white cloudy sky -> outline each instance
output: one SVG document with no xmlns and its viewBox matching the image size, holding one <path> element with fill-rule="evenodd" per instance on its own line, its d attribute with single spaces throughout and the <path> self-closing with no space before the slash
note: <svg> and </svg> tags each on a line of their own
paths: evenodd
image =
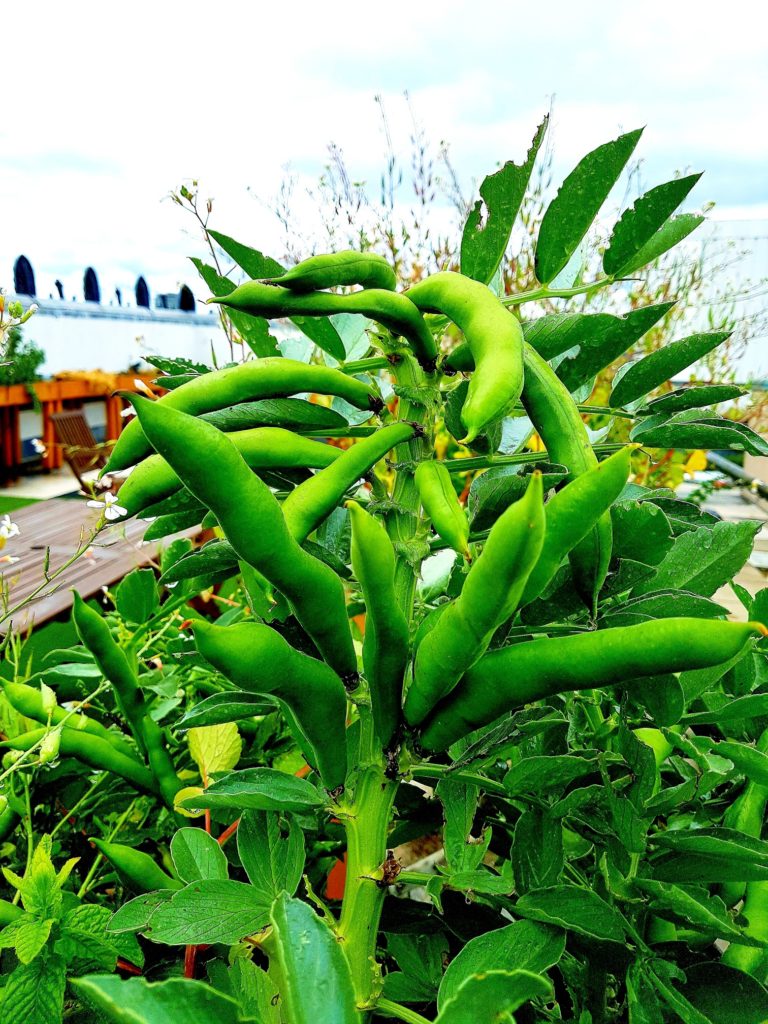
<svg viewBox="0 0 768 1024">
<path fill-rule="evenodd" d="M 12 286 L 12 260 L 22 251 L 34 262 L 40 292 L 46 294 L 58 275 L 70 294 L 80 293 L 84 265 L 96 267 L 106 297 L 116 283 L 128 288 L 142 271 L 155 292 L 194 280 L 184 256 L 199 251 L 184 216 L 163 196 L 185 179 L 199 177 L 203 194 L 215 197 L 215 227 L 269 251 L 278 245 L 278 227 L 262 201 L 276 192 L 286 167 L 314 182 L 321 170 L 329 141 L 340 145 L 356 178 L 376 180 L 384 147 L 374 94 L 383 95 L 396 148 L 407 154 L 410 125 L 404 90 L 431 139 L 449 141 L 454 163 L 466 184 L 492 170 L 498 161 L 522 157 L 538 122 L 555 95 L 554 146 L 559 177 L 591 147 L 637 125 L 648 125 L 640 150 L 648 182 L 655 183 L 686 167 L 708 171 L 692 197 L 693 206 L 715 199 L 721 218 L 768 218 L 768 60 L 768 16 L 764 2 L 739 0 L 717 5 L 681 0 L 626 2 L 551 0 L 548 5 L 497 0 L 391 0 L 387 3 L 245 2 L 37 2 L 30 0 L 3 15 L 2 72 L 4 101 L 0 135 L 0 285 Z"/>
</svg>

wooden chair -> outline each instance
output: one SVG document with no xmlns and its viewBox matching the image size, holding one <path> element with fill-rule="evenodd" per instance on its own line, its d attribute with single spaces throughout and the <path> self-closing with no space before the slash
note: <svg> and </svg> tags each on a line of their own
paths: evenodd
<svg viewBox="0 0 768 1024">
<path fill-rule="evenodd" d="M 113 441 L 104 445 L 97 442 L 81 408 L 51 414 L 50 419 L 53 425 L 57 440 L 62 449 L 62 454 L 78 481 L 82 490 L 90 492 L 94 486 L 98 489 L 104 489 L 104 485 L 89 483 L 83 479 L 83 474 L 95 469 L 100 469 L 106 464 Z"/>
</svg>

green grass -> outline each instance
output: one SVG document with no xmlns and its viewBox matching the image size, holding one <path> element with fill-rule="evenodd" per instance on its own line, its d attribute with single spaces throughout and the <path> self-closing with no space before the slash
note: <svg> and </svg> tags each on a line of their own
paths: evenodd
<svg viewBox="0 0 768 1024">
<path fill-rule="evenodd" d="M 0 495 L 0 514 L 6 514 L 26 506 L 36 503 L 39 499 L 18 496 L 14 497 Z"/>
</svg>

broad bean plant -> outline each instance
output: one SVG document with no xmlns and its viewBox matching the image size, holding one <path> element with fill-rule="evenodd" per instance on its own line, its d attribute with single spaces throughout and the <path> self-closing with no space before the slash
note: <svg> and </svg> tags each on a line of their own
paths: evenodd
<svg viewBox="0 0 768 1024">
<path fill-rule="evenodd" d="M 289 269 L 226 234 L 210 235 L 246 278 L 241 284 L 197 260 L 215 302 L 227 312 L 250 358 L 219 369 L 172 358 L 156 360 L 166 392 L 159 400 L 130 396 L 136 414 L 123 431 L 104 472 L 131 471 L 118 493 L 119 514 L 151 519 L 150 540 L 201 524 L 212 538 L 200 546 L 174 541 L 159 570 L 128 576 L 123 599 L 109 615 L 75 596 L 72 660 L 87 665 L 96 695 L 67 706 L 50 675 L 5 682 L 5 700 L 37 728 L 8 734 L 9 775 L 75 764 L 97 781 L 114 778 L 133 795 L 120 824 L 129 830 L 140 806 L 156 825 L 121 842 L 118 828 L 94 828 L 95 847 L 111 890 L 86 878 L 72 904 L 40 925 L 27 880 L 68 849 L 64 834 L 42 840 L 24 875 L 6 874 L 25 905 L 0 904 L 0 942 L 19 960 L 4 988 L 3 1019 L 14 1020 L 19 992 L 50 993 L 47 1021 L 70 1000 L 84 1019 L 292 1024 L 545 1022 L 713 1022 L 768 1018 L 768 844 L 761 836 L 768 791 L 768 590 L 753 597 L 736 584 L 745 621 L 732 621 L 713 596 L 747 560 L 759 523 L 724 523 L 666 489 L 648 489 L 632 481 L 637 451 L 715 448 L 768 453 L 766 441 L 715 408 L 744 394 L 736 384 L 671 384 L 729 337 L 725 332 L 696 333 L 619 367 L 607 406 L 589 404 L 594 379 L 626 355 L 669 309 L 668 302 L 610 314 L 585 314 L 568 305 L 592 290 L 620 286 L 688 236 L 702 218 L 677 211 L 698 178 L 689 175 L 652 188 L 621 214 L 604 248 L 601 277 L 580 279 L 580 248 L 640 139 L 631 131 L 589 153 L 565 179 L 543 217 L 535 244 L 538 288 L 514 295 L 500 291 L 516 218 L 545 132 L 541 126 L 523 163 L 507 163 L 483 182 L 454 266 L 402 287 L 381 255 L 348 251 L 314 256 Z M 69 951 L 90 899 L 100 910 L 92 960 L 79 971 Z M 274 318 L 288 318 L 307 339 L 306 359 L 284 356 L 269 330 Z M 562 313 L 527 316 L 540 299 L 563 301 Z M 6 836 L 28 814 L 12 793 Z M 68 860 L 55 897 L 77 868 Z"/>
</svg>

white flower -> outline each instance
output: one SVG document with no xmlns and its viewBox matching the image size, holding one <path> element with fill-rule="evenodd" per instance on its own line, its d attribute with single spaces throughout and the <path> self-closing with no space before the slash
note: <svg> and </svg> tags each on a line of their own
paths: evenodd
<svg viewBox="0 0 768 1024">
<path fill-rule="evenodd" d="M 9 515 L 5 514 L 0 520 L 0 550 L 4 547 L 7 541 L 15 536 L 19 535 L 20 531 L 18 525 L 12 522 Z"/>
<path fill-rule="evenodd" d="M 31 441 L 32 446 L 36 453 L 42 456 L 45 456 L 47 452 L 47 449 L 44 443 L 38 438 L 33 438 Z"/>
<path fill-rule="evenodd" d="M 103 512 L 104 518 L 110 521 L 114 521 L 127 514 L 126 509 L 117 504 L 118 497 L 107 490 L 100 498 L 90 500 L 86 503 L 87 507 L 100 509 Z"/>
<path fill-rule="evenodd" d="M 135 408 L 131 405 L 129 405 L 122 409 L 120 413 L 121 417 L 126 418 L 130 417 L 135 415 Z"/>
<path fill-rule="evenodd" d="M 19 557 L 8 555 L 0 556 L 0 564 L 12 565 L 16 563 L 20 560 Z"/>
</svg>

